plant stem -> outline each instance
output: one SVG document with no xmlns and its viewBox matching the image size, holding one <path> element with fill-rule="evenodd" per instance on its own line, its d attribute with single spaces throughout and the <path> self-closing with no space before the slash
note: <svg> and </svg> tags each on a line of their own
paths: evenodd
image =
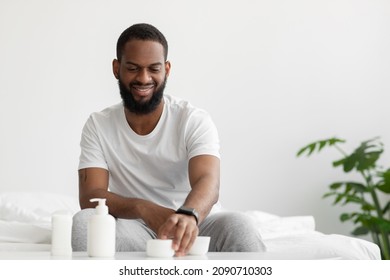
<svg viewBox="0 0 390 280">
<path fill-rule="evenodd" d="M 334 146 L 345 158 L 348 154 L 345 152 L 345 151 L 340 148 L 336 143 Z"/>
<path fill-rule="evenodd" d="M 383 219 L 383 215 L 379 200 L 377 196 L 375 187 L 376 187 L 372 182 L 370 178 L 372 177 L 370 176 L 369 176 L 362 171 L 360 173 L 364 178 L 366 182 L 369 191 L 373 200 L 374 204 L 378 217 L 378 218 Z M 386 230 L 382 230 L 384 229 L 379 228 L 381 239 L 382 242 L 378 242 L 381 244 L 378 244 L 381 248 L 384 259 L 390 260 L 390 251 L 389 232 Z"/>
<path fill-rule="evenodd" d="M 379 246 L 380 246 L 380 241 L 377 233 L 373 231 L 371 231 L 371 235 L 373 242 Z"/>
<path fill-rule="evenodd" d="M 380 229 L 381 237 L 383 246 L 382 246 L 384 258 L 388 260 L 390 259 L 390 249 L 389 236 L 389 232 L 386 230 Z M 374 202 L 376 209 L 379 218 L 383 219 L 382 210 L 381 210 L 378 198 L 374 188 L 373 188 L 369 190 L 371 191 L 370 192 Z"/>
</svg>

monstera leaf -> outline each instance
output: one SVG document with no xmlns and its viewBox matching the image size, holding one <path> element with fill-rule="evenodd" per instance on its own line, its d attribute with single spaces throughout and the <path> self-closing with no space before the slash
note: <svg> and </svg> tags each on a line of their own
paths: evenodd
<svg viewBox="0 0 390 280">
<path fill-rule="evenodd" d="M 330 191 L 324 194 L 323 198 L 334 197 L 333 204 L 345 205 L 351 203 L 359 206 L 359 212 L 343 213 L 340 217 L 341 222 L 352 221 L 356 226 L 352 233 L 354 235 L 362 235 L 371 234 L 374 242 L 378 244 L 381 249 L 382 259 L 390 259 L 390 223 L 388 211 L 390 213 L 390 201 L 382 207 L 378 198 L 378 193 L 390 194 L 390 168 L 384 171 L 377 163 L 384 151 L 383 146 L 378 137 L 362 142 L 353 152 L 349 154 L 342 150 L 339 145 L 347 141 L 334 137 L 310 143 L 297 151 L 297 156 L 301 156 L 305 154 L 309 156 L 316 152 L 320 152 L 326 147 L 334 147 L 342 154 L 342 158 L 337 160 L 331 164 L 335 167 L 342 167 L 343 171 L 347 173 L 354 171 L 361 175 L 363 180 L 362 182 L 348 181 L 344 181 L 332 183 L 329 187 Z"/>
</svg>

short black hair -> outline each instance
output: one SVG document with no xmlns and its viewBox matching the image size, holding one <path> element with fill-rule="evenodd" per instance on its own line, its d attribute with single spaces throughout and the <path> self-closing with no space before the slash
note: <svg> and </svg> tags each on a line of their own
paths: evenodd
<svg viewBox="0 0 390 280">
<path fill-rule="evenodd" d="M 120 62 L 122 56 L 122 52 L 126 43 L 129 41 L 134 39 L 139 40 L 143 40 L 147 41 L 147 40 L 159 42 L 163 46 L 164 50 L 164 57 L 167 61 L 168 51 L 168 44 L 166 39 L 164 35 L 155 27 L 149 24 L 143 23 L 139 23 L 131 26 L 124 30 L 118 39 L 117 43 L 116 52 L 117 58 Z"/>
</svg>

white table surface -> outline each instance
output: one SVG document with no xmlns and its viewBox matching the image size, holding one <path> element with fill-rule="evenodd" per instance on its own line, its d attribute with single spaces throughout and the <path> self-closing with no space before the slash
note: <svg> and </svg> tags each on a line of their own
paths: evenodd
<svg viewBox="0 0 390 280">
<path fill-rule="evenodd" d="M 324 256 L 320 258 L 311 256 L 304 257 L 300 254 L 297 254 L 293 252 L 284 252 L 283 254 L 275 252 L 258 252 L 254 253 L 248 252 L 210 252 L 202 256 L 190 256 L 166 258 L 152 258 L 147 256 L 145 252 L 117 252 L 113 258 L 107 258 L 107 260 L 156 260 L 160 259 L 177 260 L 293 260 L 316 259 L 338 259 L 336 258 L 329 258 L 329 256 Z M 73 252 L 72 256 L 68 257 L 56 256 L 51 256 L 50 251 L 13 251 L 9 252 L 3 251 L 0 254 L 0 260 L 67 260 L 71 259 L 74 260 L 81 260 L 106 259 L 104 258 L 94 258 L 88 257 L 87 252 Z"/>
<path fill-rule="evenodd" d="M 72 257 L 55 256 L 51 256 L 51 253 L 47 251 L 39 251 L 35 252 L 31 251 L 15 251 L 13 252 L 0 252 L 0 259 L 3 260 L 51 260 L 49 259 L 58 260 L 64 260 L 68 259 L 79 260 L 105 259 L 126 260 L 143 260 L 147 259 L 154 260 L 158 259 L 179 260 L 205 260 L 209 259 L 213 260 L 234 259 L 261 259 L 262 253 L 216 253 L 210 252 L 205 255 L 201 256 L 186 256 L 182 257 L 160 258 L 156 258 L 148 257 L 145 252 L 117 252 L 113 258 L 102 258 L 88 257 L 87 252 L 73 252 Z"/>
</svg>

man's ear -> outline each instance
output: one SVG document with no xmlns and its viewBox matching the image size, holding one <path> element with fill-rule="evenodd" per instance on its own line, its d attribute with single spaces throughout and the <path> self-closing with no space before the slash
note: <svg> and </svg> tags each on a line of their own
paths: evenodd
<svg viewBox="0 0 390 280">
<path fill-rule="evenodd" d="M 114 59 L 112 63 L 112 65 L 113 73 L 116 79 L 119 79 L 120 74 L 119 76 L 120 62 L 116 59 Z"/>
<path fill-rule="evenodd" d="M 166 61 L 165 64 L 166 77 L 168 77 L 170 73 L 171 65 L 170 61 Z"/>
</svg>

